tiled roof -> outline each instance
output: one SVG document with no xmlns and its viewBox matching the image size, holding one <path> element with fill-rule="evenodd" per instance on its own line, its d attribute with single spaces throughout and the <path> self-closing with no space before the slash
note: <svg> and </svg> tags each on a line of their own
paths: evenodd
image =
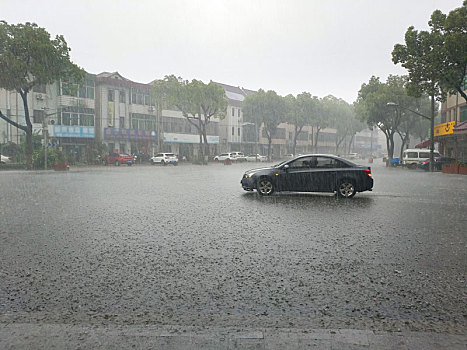
<svg viewBox="0 0 467 350">
<path fill-rule="evenodd" d="M 465 122 L 462 122 L 458 124 L 454 127 L 453 132 L 460 131 L 466 131 L 467 129 L 467 121 L 463 121 Z"/>
</svg>

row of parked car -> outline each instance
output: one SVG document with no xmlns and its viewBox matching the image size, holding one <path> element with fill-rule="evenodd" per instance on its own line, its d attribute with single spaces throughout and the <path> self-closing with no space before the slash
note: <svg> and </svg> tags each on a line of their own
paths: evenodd
<svg viewBox="0 0 467 350">
<path fill-rule="evenodd" d="M 227 153 L 223 153 L 214 157 L 213 160 L 217 162 L 222 162 L 226 160 L 229 160 L 233 162 L 265 162 L 267 161 L 267 157 L 259 154 L 252 154 L 245 156 L 244 153 L 240 152 L 229 152 Z"/>
<path fill-rule="evenodd" d="M 122 164 L 126 164 L 129 166 L 133 165 L 136 161 L 136 156 L 131 155 L 123 153 L 116 152 L 108 155 L 103 158 L 103 165 L 114 165 L 119 166 Z M 161 165 L 167 165 L 169 164 L 177 166 L 179 161 L 178 156 L 173 153 L 158 153 L 148 160 L 154 165 L 158 164 Z"/>
</svg>

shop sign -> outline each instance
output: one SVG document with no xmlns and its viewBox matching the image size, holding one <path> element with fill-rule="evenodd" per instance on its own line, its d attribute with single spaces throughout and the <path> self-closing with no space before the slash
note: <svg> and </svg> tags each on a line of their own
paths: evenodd
<svg viewBox="0 0 467 350">
<path fill-rule="evenodd" d="M 449 122 L 440 124 L 434 126 L 434 136 L 439 136 L 452 134 L 455 125 L 455 121 L 453 121 Z"/>
<path fill-rule="evenodd" d="M 53 125 L 49 125 L 48 128 L 50 136 L 57 137 L 81 138 L 95 138 L 95 130 L 94 126 L 75 126 Z"/>
<path fill-rule="evenodd" d="M 157 140 L 157 130 L 150 130 L 128 129 L 104 128 L 104 139 L 119 139 L 142 140 L 144 139 Z"/>
<path fill-rule="evenodd" d="M 199 144 L 200 142 L 200 135 L 188 134 L 187 134 L 164 133 L 164 142 L 167 143 L 180 143 L 195 144 Z M 219 136 L 207 135 L 207 138 L 208 144 L 219 144 Z"/>
</svg>

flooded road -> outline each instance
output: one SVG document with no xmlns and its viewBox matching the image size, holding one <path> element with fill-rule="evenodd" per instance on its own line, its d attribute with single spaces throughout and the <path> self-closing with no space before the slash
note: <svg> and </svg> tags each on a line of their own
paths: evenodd
<svg viewBox="0 0 467 350">
<path fill-rule="evenodd" d="M 227 326 L 339 328 L 394 330 L 402 329 L 464 333 L 467 302 L 465 284 L 467 265 L 466 242 L 467 176 L 384 168 L 380 158 L 372 167 L 375 184 L 373 192 L 358 193 L 352 200 L 337 199 L 331 194 L 309 194 L 279 193 L 267 198 L 241 189 L 240 180 L 245 170 L 255 167 L 253 163 L 228 165 L 214 164 L 204 167 L 195 165 L 76 168 L 68 172 L 0 172 L 0 322 L 51 322 L 98 324 L 171 324 L 195 326 Z"/>
</svg>

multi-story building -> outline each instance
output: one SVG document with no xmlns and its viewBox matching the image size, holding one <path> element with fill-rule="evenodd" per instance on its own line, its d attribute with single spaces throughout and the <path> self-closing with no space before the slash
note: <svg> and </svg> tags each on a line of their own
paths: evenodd
<svg viewBox="0 0 467 350">
<path fill-rule="evenodd" d="M 118 150 L 122 153 L 143 154 L 150 156 L 157 152 L 172 152 L 188 159 L 198 158 L 200 140 L 197 128 L 185 118 L 181 112 L 174 109 L 159 110 L 152 98 L 152 85 L 133 82 L 118 73 L 104 72 L 96 75 L 88 74 L 81 84 L 65 81 L 60 81 L 51 85 L 37 88 L 29 94 L 28 101 L 35 133 L 42 135 L 44 126 L 48 126 L 48 147 L 58 147 L 78 162 L 93 162 L 97 154 L 102 154 Z M 228 105 L 225 118 L 221 120 L 215 118 L 208 124 L 207 133 L 211 155 L 223 152 L 238 151 L 264 154 L 268 154 L 268 140 L 263 126 L 244 120 L 242 110 L 244 98 L 255 91 L 218 83 L 224 88 Z M 329 128 L 318 130 L 310 126 L 305 126 L 297 138 L 295 153 L 335 153 L 336 148 L 337 130 Z M 273 158 L 280 158 L 293 152 L 294 125 L 281 122 L 272 138 L 271 150 Z M 24 124 L 24 109 L 18 93 L 0 90 L 0 109 L 14 120 Z M 19 142 L 23 132 L 0 120 L 0 142 Z M 362 133 L 356 136 L 353 146 L 353 151 L 377 149 L 378 145 L 373 136 Z"/>
<path fill-rule="evenodd" d="M 121 152 L 134 153 L 141 153 L 152 155 L 157 152 L 171 152 L 190 159 L 198 157 L 199 151 L 199 133 L 195 126 L 189 122 L 179 110 L 159 110 L 152 96 L 152 85 L 133 82 L 116 73 L 98 73 L 96 80 L 97 92 L 96 102 L 98 106 L 97 113 L 98 124 L 96 138 L 106 144 L 109 150 L 117 149 Z M 207 126 L 207 133 L 208 143 L 211 147 L 211 152 L 216 152 L 216 146 L 219 142 L 218 129 L 218 120 L 214 119 Z"/>
<path fill-rule="evenodd" d="M 220 83 L 216 83 L 224 88 L 228 104 L 226 117 L 219 122 L 220 152 L 241 151 L 248 154 L 253 153 L 268 154 L 268 141 L 266 132 L 263 126 L 244 120 L 242 110 L 244 98 L 255 91 Z M 323 129 L 317 132 L 316 128 L 309 126 L 305 126 L 298 136 L 295 151 L 297 153 L 307 153 L 315 151 L 323 153 L 334 153 L 336 136 L 336 130 L 329 128 Z M 293 148 L 293 140 L 295 133 L 294 126 L 287 123 L 282 123 L 278 125 L 275 133 L 272 138 L 271 151 L 273 157 L 278 158 L 291 153 Z M 316 136 L 318 139 L 316 143 Z"/>
<path fill-rule="evenodd" d="M 435 137 L 435 141 L 439 143 L 439 148 L 440 152 L 448 156 L 453 157 L 460 161 L 467 162 L 467 104 L 464 98 L 458 93 L 457 94 L 448 96 L 445 102 L 442 103 L 441 108 L 441 117 L 442 123 L 435 126 L 434 131 Z M 467 77 L 464 81 L 464 92 L 467 92 Z"/>
<path fill-rule="evenodd" d="M 28 94 L 28 106 L 34 134 L 44 135 L 47 130 L 49 147 L 58 147 L 62 150 L 69 153 L 71 157 L 79 158 L 85 155 L 87 150 L 94 141 L 95 133 L 94 75 L 87 75 L 82 84 L 76 84 L 60 81 L 50 85 L 34 87 L 33 91 Z M 17 92 L 0 89 L 0 108 L 8 117 L 22 125 L 26 125 L 24 108 L 22 100 Z M 24 132 L 1 120 L 0 125 L 0 142 L 4 143 L 9 142 L 20 143 Z"/>
</svg>

